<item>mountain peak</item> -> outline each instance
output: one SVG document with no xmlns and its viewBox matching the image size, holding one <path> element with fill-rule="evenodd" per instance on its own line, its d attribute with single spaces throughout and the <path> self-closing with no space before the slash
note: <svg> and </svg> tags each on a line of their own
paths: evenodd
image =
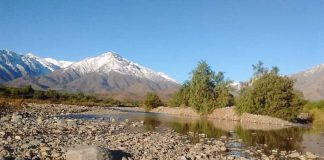
<svg viewBox="0 0 324 160">
<path fill-rule="evenodd" d="M 26 56 L 33 57 L 38 57 L 36 56 L 32 53 L 27 53 Z"/>
<path fill-rule="evenodd" d="M 304 72 L 303 75 L 306 76 L 312 75 L 318 72 L 324 71 L 324 63 L 319 65 L 318 65 Z"/>
<path fill-rule="evenodd" d="M 77 73 L 80 75 L 85 75 L 89 73 L 99 73 L 108 75 L 112 72 L 116 72 L 121 74 L 128 75 L 139 78 L 143 78 L 148 79 L 154 81 L 171 81 L 177 83 L 177 81 L 167 76 L 166 74 L 157 72 L 133 62 L 130 61 L 124 58 L 118 54 L 114 52 L 107 52 L 100 55 L 100 56 L 89 58 L 86 59 L 73 64 L 65 69 L 65 71 L 72 69 Z"/>
<path fill-rule="evenodd" d="M 118 54 L 118 53 L 111 51 L 107 51 L 109 52 L 106 52 L 100 55 L 102 57 L 118 58 L 122 58 L 123 57 Z"/>
</svg>

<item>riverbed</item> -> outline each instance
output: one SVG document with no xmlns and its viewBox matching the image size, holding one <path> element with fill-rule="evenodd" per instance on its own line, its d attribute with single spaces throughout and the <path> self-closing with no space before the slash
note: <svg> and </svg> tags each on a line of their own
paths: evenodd
<svg viewBox="0 0 324 160">
<path fill-rule="evenodd" d="M 323 155 L 323 132 L 306 127 L 296 127 L 277 125 L 264 125 L 252 123 L 241 123 L 234 121 L 207 119 L 196 117 L 178 116 L 159 113 L 146 113 L 138 108 L 116 108 L 95 107 L 49 104 L 29 104 L 22 110 L 0 114 L 0 159 L 30 160 L 32 159 L 75 160 L 77 157 L 66 156 L 79 146 L 87 148 L 93 146 L 108 149 L 114 160 L 161 159 L 179 159 L 183 160 L 204 159 L 253 159 L 315 159 Z"/>
<path fill-rule="evenodd" d="M 147 131 L 155 131 L 160 132 L 166 129 L 171 129 L 181 134 L 189 136 L 193 143 L 197 143 L 200 139 L 199 134 L 204 134 L 210 138 L 233 140 L 233 143 L 229 143 L 228 147 L 230 151 L 229 154 L 235 156 L 240 156 L 244 155 L 242 148 L 249 147 L 254 147 L 268 155 L 281 152 L 282 153 L 286 153 L 296 151 L 301 153 L 312 152 L 319 156 L 324 157 L 324 129 L 315 129 L 308 125 L 301 125 L 298 127 L 252 123 L 241 123 L 236 121 L 201 118 L 196 117 L 169 115 L 170 114 L 144 112 L 140 109 L 117 107 L 104 109 L 108 114 L 101 114 L 106 112 L 104 111 L 99 112 L 95 112 L 92 114 L 87 113 L 79 114 L 74 114 L 68 115 L 69 118 L 84 119 L 93 119 L 111 121 L 123 121 L 127 120 L 132 121 L 142 121 L 144 125 L 144 129 Z M 119 112 L 111 112 L 111 110 L 117 111 Z"/>
</svg>

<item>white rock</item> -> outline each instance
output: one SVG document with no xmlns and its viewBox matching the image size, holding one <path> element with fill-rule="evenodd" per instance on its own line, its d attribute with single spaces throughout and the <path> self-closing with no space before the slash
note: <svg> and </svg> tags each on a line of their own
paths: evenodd
<svg viewBox="0 0 324 160">
<path fill-rule="evenodd" d="M 80 146 L 80 147 L 69 149 L 66 154 L 66 160 L 111 160 L 112 158 L 111 151 L 107 149 L 95 146 Z"/>
<path fill-rule="evenodd" d="M 316 159 L 317 157 L 317 156 L 310 152 L 306 152 L 306 157 L 309 159 Z"/>
</svg>

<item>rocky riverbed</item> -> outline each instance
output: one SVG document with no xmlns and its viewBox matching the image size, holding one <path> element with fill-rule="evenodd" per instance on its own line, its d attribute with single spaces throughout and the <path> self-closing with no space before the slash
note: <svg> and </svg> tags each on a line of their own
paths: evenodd
<svg viewBox="0 0 324 160">
<path fill-rule="evenodd" d="M 290 152 L 273 150 L 271 155 L 266 155 L 262 148 L 248 146 L 235 148 L 229 146 L 241 140 L 234 139 L 224 136 L 218 139 L 208 137 L 204 134 L 198 134 L 199 142 L 194 144 L 191 137 L 194 133 L 180 134 L 170 129 L 165 129 L 158 132 L 154 131 L 147 131 L 143 129 L 144 121 L 128 121 L 130 120 L 117 121 L 113 119 L 106 120 L 102 119 L 84 120 L 67 119 L 61 116 L 73 113 L 90 112 L 98 112 L 99 107 L 72 106 L 58 105 L 48 105 L 28 104 L 22 111 L 11 113 L 2 113 L 0 120 L 0 160 L 7 160 L 15 159 L 19 160 L 40 159 L 52 160 L 53 159 L 61 160 L 84 159 L 112 159 L 133 160 L 142 159 L 179 159 L 183 160 L 206 159 L 289 159 L 293 158 L 298 159 L 316 159 L 315 155 L 311 153 L 302 154 L 294 151 Z M 239 151 L 240 155 L 231 154 Z M 114 109 L 113 114 L 119 114 Z"/>
</svg>

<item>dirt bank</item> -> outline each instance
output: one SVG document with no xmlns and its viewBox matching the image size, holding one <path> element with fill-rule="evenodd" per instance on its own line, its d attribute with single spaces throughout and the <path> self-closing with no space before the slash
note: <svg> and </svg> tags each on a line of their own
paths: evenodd
<svg viewBox="0 0 324 160">
<path fill-rule="evenodd" d="M 234 107 L 225 107 L 227 108 L 223 108 L 215 109 L 211 114 L 207 115 L 208 118 L 213 119 L 229 120 L 234 121 L 239 121 L 245 123 L 247 122 L 250 123 L 268 124 L 275 125 L 289 126 L 293 126 L 296 125 L 292 123 L 281 119 L 268 116 L 259 115 L 255 115 L 247 113 L 241 114 L 243 115 L 239 115 L 234 111 Z M 192 108 L 186 107 L 170 108 L 172 107 L 159 107 L 154 109 L 150 112 L 157 113 L 163 113 L 167 114 L 183 116 L 188 117 L 199 117 L 200 115 L 195 112 Z"/>
</svg>

